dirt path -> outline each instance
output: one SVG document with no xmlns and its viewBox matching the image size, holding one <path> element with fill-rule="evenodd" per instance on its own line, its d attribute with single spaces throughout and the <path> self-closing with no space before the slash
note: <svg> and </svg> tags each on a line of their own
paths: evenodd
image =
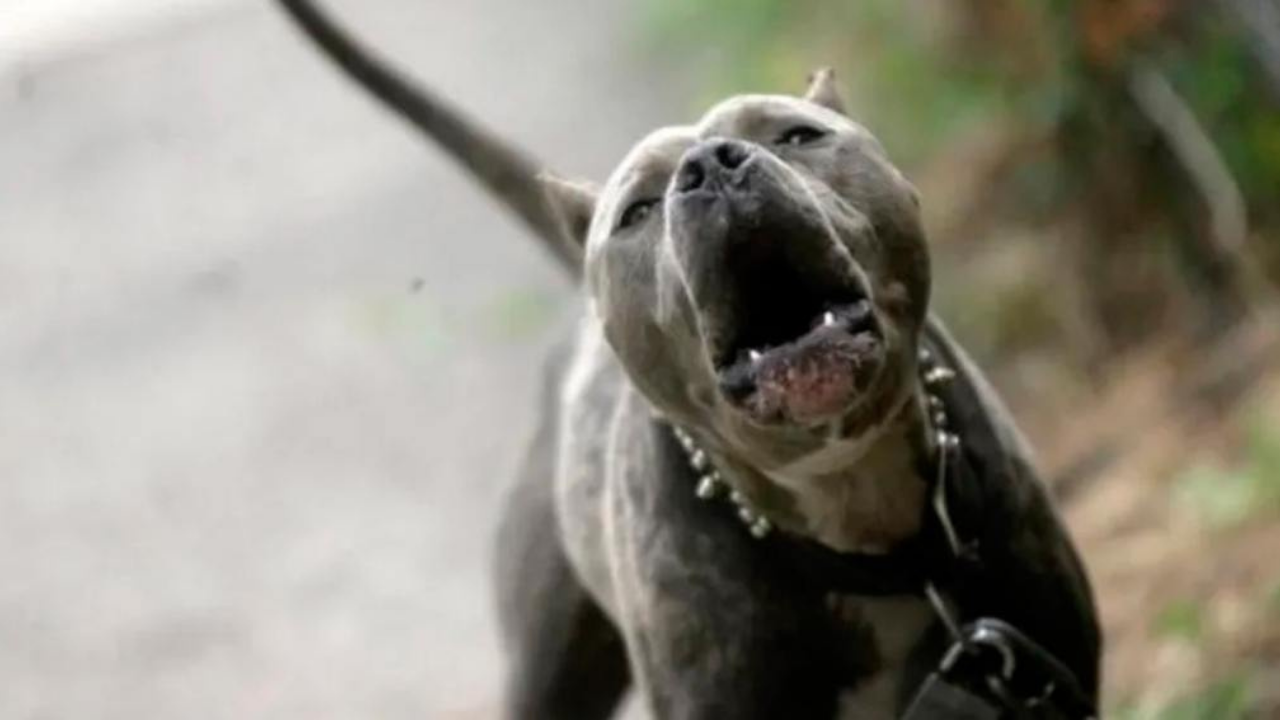
<svg viewBox="0 0 1280 720">
<path fill-rule="evenodd" d="M 2 718 L 423 718 L 484 714 L 498 683 L 485 558 L 496 497 L 515 460 L 547 331 L 569 304 L 569 294 L 534 246 L 440 158 L 339 80 L 266 3 L 228 0 L 124 42 L 0 70 L 0 673 Z M 571 171 L 599 177 L 645 128 L 678 117 L 674 97 L 636 57 L 620 3 L 583 0 L 349 1 L 332 3 L 367 35 L 457 100 Z"/>
</svg>

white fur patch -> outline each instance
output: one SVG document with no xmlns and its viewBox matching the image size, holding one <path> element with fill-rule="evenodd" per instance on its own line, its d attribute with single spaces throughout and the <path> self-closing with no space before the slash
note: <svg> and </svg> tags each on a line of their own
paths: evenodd
<svg viewBox="0 0 1280 720">
<path fill-rule="evenodd" d="M 588 312 L 579 324 L 579 330 L 576 334 L 577 342 L 562 386 L 559 400 L 562 410 L 562 417 L 567 415 L 584 393 L 598 373 L 601 362 L 609 356 L 603 351 L 604 341 L 603 333 L 596 318 L 595 305 L 594 300 L 589 300 Z"/>
<path fill-rule="evenodd" d="M 933 620 L 933 611 L 926 600 L 919 598 L 874 598 L 843 596 L 837 600 L 839 614 L 870 626 L 873 630 L 877 650 L 883 669 L 856 688 L 842 692 L 839 697 L 836 718 L 840 720 L 891 720 L 896 717 L 895 708 L 902 680 L 902 670 L 910 654 Z"/>
<path fill-rule="evenodd" d="M 811 537 L 836 549 L 849 552 L 880 553 L 887 551 L 887 543 L 869 542 L 858 535 L 884 535 L 881 529 L 902 524 L 913 532 L 911 517 L 917 515 L 917 497 L 912 491 L 920 489 L 906 483 L 920 484 L 907 454 L 880 456 L 869 466 L 868 452 L 879 442 L 900 442 L 905 446 L 908 439 L 888 437 L 887 433 L 899 425 L 902 403 L 879 423 L 854 438 L 830 438 L 822 447 L 782 467 L 764 471 L 765 476 L 794 495 L 798 511 Z M 904 392 L 904 400 L 913 396 L 909 392 Z"/>
</svg>

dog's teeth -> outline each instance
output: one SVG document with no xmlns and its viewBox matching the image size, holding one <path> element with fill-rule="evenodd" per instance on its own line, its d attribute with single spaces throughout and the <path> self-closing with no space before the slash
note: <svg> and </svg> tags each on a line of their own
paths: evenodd
<svg viewBox="0 0 1280 720">
<path fill-rule="evenodd" d="M 834 313 L 830 311 L 826 311 L 823 316 L 823 326 L 834 326 L 836 323 L 836 319 Z"/>
<path fill-rule="evenodd" d="M 762 358 L 762 353 L 756 350 L 748 350 L 748 356 L 751 362 L 757 362 Z"/>
</svg>

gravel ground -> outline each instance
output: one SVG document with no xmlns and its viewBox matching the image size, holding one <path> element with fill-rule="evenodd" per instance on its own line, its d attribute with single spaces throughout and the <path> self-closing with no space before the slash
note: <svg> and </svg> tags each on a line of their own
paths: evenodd
<svg viewBox="0 0 1280 720">
<path fill-rule="evenodd" d="M 202 1 L 199 9 L 0 66 L 0 678 L 0 718 L 399 718 L 487 716 L 499 679 L 487 573 L 494 503 L 513 467 L 530 416 L 536 371 L 549 331 L 572 306 L 572 292 L 529 240 L 436 153 L 343 82 L 264 1 Z M 569 172 L 599 178 L 646 128 L 681 116 L 684 94 L 637 52 L 631 10 L 617 2 L 578 0 L 329 1 L 364 34 L 446 93 Z"/>
</svg>

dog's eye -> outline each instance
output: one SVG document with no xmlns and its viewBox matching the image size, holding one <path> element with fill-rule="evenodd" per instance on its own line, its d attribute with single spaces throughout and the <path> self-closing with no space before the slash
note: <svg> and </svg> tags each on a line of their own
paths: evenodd
<svg viewBox="0 0 1280 720">
<path fill-rule="evenodd" d="M 798 125 L 787 129 L 774 141 L 777 145 L 797 147 L 809 144 L 826 136 L 826 131 L 807 125 Z"/>
<path fill-rule="evenodd" d="M 623 211 L 617 226 L 616 230 L 623 230 L 638 224 L 647 219 L 660 201 L 654 197 L 633 202 Z"/>
</svg>

